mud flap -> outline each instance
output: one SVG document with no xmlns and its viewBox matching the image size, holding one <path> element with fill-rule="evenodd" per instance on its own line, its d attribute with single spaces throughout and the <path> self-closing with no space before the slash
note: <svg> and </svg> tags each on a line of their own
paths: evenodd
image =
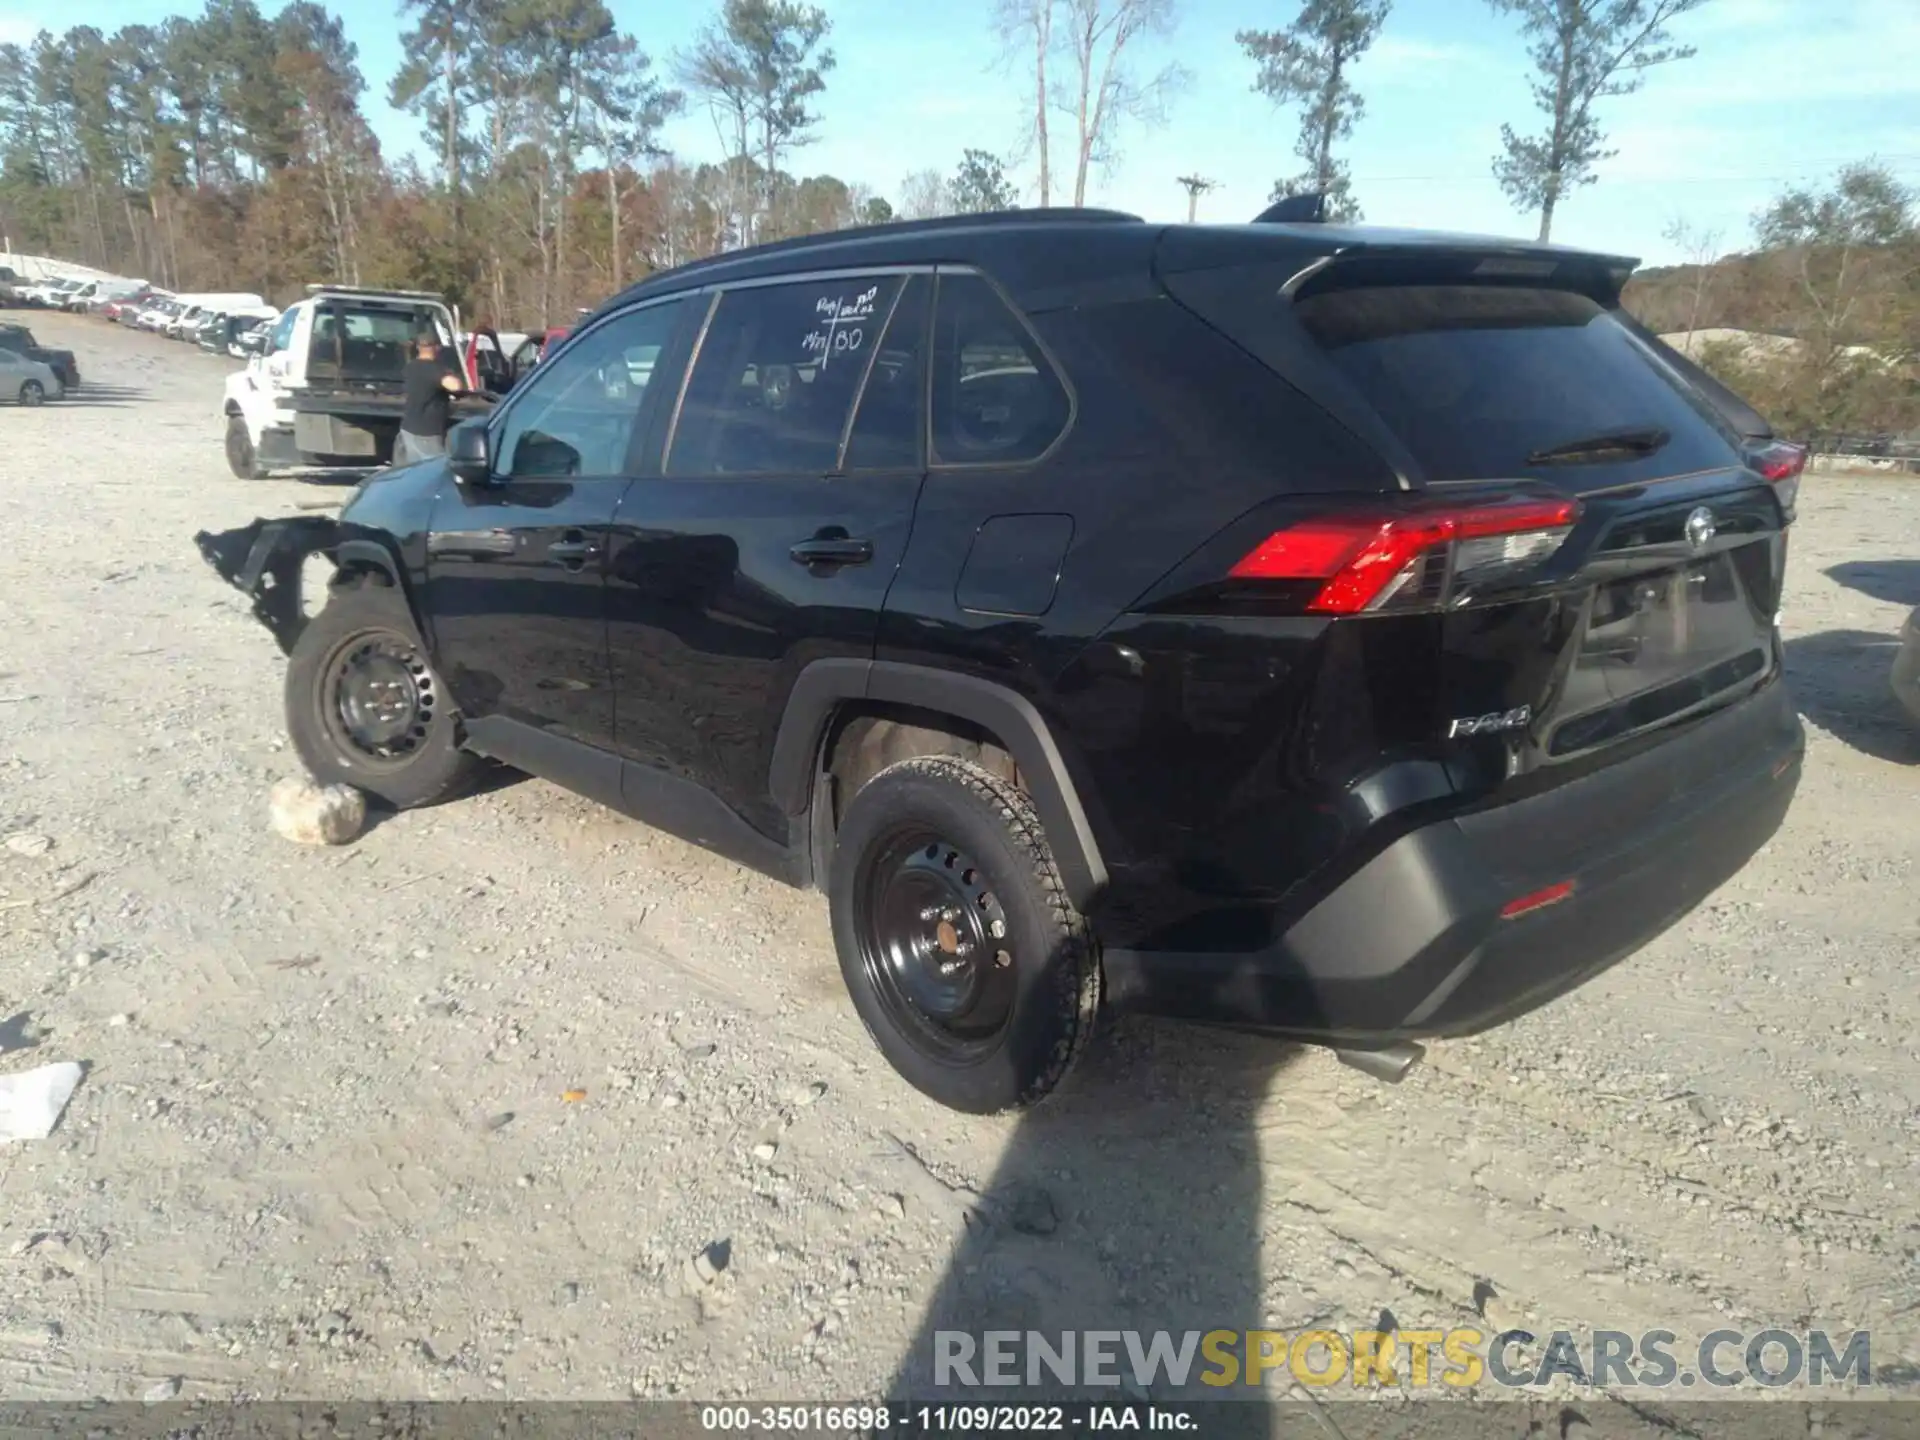
<svg viewBox="0 0 1920 1440">
<path fill-rule="evenodd" d="M 202 556 L 221 578 L 250 598 L 253 616 L 268 629 L 283 652 L 289 655 L 306 623 L 301 594 L 301 570 L 309 555 L 333 552 L 340 539 L 339 522 L 331 517 L 305 516 L 272 520 L 258 519 L 248 526 L 224 532 L 199 532 L 194 538 Z"/>
</svg>

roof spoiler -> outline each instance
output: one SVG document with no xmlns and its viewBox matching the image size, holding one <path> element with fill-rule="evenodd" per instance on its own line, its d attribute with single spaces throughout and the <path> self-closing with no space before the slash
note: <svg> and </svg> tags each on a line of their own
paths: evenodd
<svg viewBox="0 0 1920 1440">
<path fill-rule="evenodd" d="M 1255 217 L 1255 224 L 1284 223 L 1325 223 L 1328 218 L 1327 195 L 1323 192 L 1309 192 L 1284 197 Z"/>
</svg>

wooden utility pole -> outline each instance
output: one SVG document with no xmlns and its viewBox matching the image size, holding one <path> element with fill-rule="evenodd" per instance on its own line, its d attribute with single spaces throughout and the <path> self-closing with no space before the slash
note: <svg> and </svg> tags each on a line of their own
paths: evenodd
<svg viewBox="0 0 1920 1440">
<path fill-rule="evenodd" d="M 1196 219 L 1198 201 L 1201 195 L 1217 188 L 1218 182 L 1195 175 L 1179 177 L 1178 182 L 1189 194 L 1188 223 L 1194 223 Z"/>
</svg>

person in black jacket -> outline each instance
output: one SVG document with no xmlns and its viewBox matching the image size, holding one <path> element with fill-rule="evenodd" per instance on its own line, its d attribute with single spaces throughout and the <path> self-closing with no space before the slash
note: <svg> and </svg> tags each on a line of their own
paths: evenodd
<svg viewBox="0 0 1920 1440">
<path fill-rule="evenodd" d="M 423 332 L 416 341 L 414 355 L 403 371 L 404 397 L 401 423 L 394 450 L 393 464 L 404 465 L 443 454 L 451 417 L 452 397 L 467 393 L 461 378 L 444 357 L 436 335 Z"/>
</svg>

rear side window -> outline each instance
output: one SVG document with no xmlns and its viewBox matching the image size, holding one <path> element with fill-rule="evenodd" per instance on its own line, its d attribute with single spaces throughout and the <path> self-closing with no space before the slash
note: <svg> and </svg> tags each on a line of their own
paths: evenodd
<svg viewBox="0 0 1920 1440">
<path fill-rule="evenodd" d="M 979 275 L 943 273 L 939 278 L 936 312 L 932 409 L 933 461 L 945 464 L 1010 464 L 1034 459 L 1048 449 L 1065 429 L 1072 411 L 1066 387 L 1025 326 L 986 280 Z"/>
<path fill-rule="evenodd" d="M 1611 314 L 1586 296 L 1546 289 L 1481 285 L 1361 287 L 1308 296 L 1294 306 L 1301 323 L 1436 481 L 1558 476 L 1584 489 L 1597 482 L 1688 472 L 1736 462 L 1733 442 L 1702 402 L 1686 392 Z M 1581 447 L 1608 436 L 1631 436 L 1643 453 Z M 1561 460 L 1541 458 L 1558 449 Z"/>
<path fill-rule="evenodd" d="M 835 471 L 859 384 L 901 284 L 899 276 L 874 276 L 748 288 L 724 293 L 704 335 L 687 386 L 665 469 L 669 475 L 824 474 Z"/>
</svg>

